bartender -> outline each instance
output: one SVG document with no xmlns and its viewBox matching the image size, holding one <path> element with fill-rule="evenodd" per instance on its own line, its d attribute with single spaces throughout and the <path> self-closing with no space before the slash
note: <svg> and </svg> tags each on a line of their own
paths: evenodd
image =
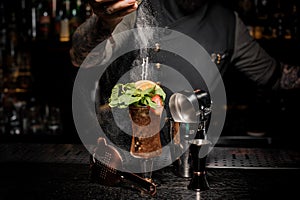
<svg viewBox="0 0 300 200">
<path fill-rule="evenodd" d="M 93 15 L 77 29 L 72 38 L 72 46 L 70 53 L 73 65 L 79 67 L 92 50 L 103 41 L 110 43 L 117 47 L 123 46 L 121 40 L 114 41 L 114 35 L 124 31 L 143 26 L 141 19 L 150 16 L 154 18 L 152 26 L 160 27 L 178 31 L 183 33 L 197 41 L 208 53 L 222 76 L 230 69 L 237 70 L 254 82 L 257 86 L 275 90 L 282 89 L 293 89 L 300 88 L 299 67 L 285 64 L 273 58 L 249 35 L 249 31 L 236 13 L 224 7 L 216 0 L 143 0 L 141 4 L 135 0 L 89 0 L 93 10 Z M 106 71 L 106 76 L 101 77 L 100 82 L 100 101 L 103 105 L 107 103 L 111 89 L 123 74 L 127 72 L 138 54 L 137 52 L 124 56 L 113 63 Z M 151 62 L 162 63 L 180 70 L 183 66 L 186 68 L 184 76 L 190 76 L 191 84 L 198 88 L 202 88 L 202 84 L 197 85 L 198 79 L 194 77 L 194 72 L 188 70 L 193 69 L 181 60 L 165 59 L 169 56 L 166 52 L 156 53 L 154 51 Z M 114 49 L 104 47 L 103 51 L 97 54 L 98 59 L 105 61 L 110 56 L 114 53 Z M 104 120 L 104 124 L 109 122 L 109 120 Z M 145 16 L 145 7 L 147 7 L 147 12 Z M 85 65 L 86 69 L 91 66 Z M 115 132 L 114 135 L 120 135 Z M 127 142 L 130 143 L 130 137 Z"/>
</svg>

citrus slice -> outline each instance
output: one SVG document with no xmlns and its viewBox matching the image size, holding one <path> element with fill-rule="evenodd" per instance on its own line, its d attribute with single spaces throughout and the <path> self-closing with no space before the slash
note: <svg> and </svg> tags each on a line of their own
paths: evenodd
<svg viewBox="0 0 300 200">
<path fill-rule="evenodd" d="M 135 85 L 137 89 L 141 89 L 143 91 L 147 89 L 152 88 L 155 86 L 157 87 L 155 88 L 160 88 L 160 86 L 156 83 L 152 81 L 148 80 L 142 80 L 135 82 Z"/>
</svg>

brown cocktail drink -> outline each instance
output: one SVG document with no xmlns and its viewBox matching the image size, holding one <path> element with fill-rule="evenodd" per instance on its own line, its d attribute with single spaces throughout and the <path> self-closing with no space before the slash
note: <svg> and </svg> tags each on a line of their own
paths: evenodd
<svg viewBox="0 0 300 200">
<path fill-rule="evenodd" d="M 161 117 L 163 109 L 162 105 L 154 109 L 147 106 L 130 106 L 129 111 L 132 122 L 132 139 L 130 152 L 134 157 L 143 158 L 152 158 L 158 156 L 162 153 L 162 147 L 160 137 L 160 131 Z"/>
<path fill-rule="evenodd" d="M 153 163 L 153 158 L 161 155 L 162 151 L 162 147 L 160 138 L 161 118 L 164 107 L 164 101 L 166 97 L 165 93 L 159 85 L 149 80 L 141 80 L 134 83 L 118 84 L 113 88 L 109 104 L 111 107 L 128 108 L 132 126 L 132 140 L 130 150 L 131 155 L 136 158 L 140 159 L 142 173 L 144 178 L 150 182 L 154 182 L 151 178 Z"/>
</svg>

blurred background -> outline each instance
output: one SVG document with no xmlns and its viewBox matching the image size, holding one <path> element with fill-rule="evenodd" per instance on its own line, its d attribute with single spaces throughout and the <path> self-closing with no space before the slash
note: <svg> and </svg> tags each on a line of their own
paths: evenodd
<svg viewBox="0 0 300 200">
<path fill-rule="evenodd" d="M 0 6 L 0 142 L 13 142 L 80 143 L 74 126 L 71 107 L 72 101 L 72 87 L 78 69 L 72 66 L 69 55 L 69 51 L 72 42 L 71 38 L 76 28 L 88 18 L 92 12 L 87 0 L 1 0 Z M 228 107 L 227 117 L 222 136 L 247 137 L 267 137 L 275 138 L 296 136 L 299 131 L 299 91 L 283 91 L 271 92 L 256 87 L 239 73 L 234 71 L 225 75 L 224 80 L 227 85 Z M 294 65 L 300 65 L 299 55 L 300 49 L 300 5 L 298 0 L 219 0 L 226 6 L 236 11 L 247 26 L 252 37 L 257 40 L 269 54 L 280 61 Z"/>
</svg>

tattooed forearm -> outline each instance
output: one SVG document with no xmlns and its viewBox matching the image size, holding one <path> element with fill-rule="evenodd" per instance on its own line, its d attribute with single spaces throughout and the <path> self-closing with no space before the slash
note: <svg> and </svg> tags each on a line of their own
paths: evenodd
<svg viewBox="0 0 300 200">
<path fill-rule="evenodd" d="M 283 72 L 280 83 L 281 88 L 286 89 L 291 89 L 300 88 L 300 66 L 292 66 L 285 64 L 283 66 Z"/>
<path fill-rule="evenodd" d="M 87 21 L 77 28 L 76 32 L 73 34 L 72 41 L 72 47 L 70 51 L 71 60 L 74 66 L 80 66 L 83 61 L 87 56 L 93 48 L 94 48 L 103 41 L 110 37 L 111 33 L 109 30 L 106 30 L 102 28 L 101 24 L 98 20 L 97 16 L 93 15 L 94 16 L 90 17 Z"/>
</svg>

